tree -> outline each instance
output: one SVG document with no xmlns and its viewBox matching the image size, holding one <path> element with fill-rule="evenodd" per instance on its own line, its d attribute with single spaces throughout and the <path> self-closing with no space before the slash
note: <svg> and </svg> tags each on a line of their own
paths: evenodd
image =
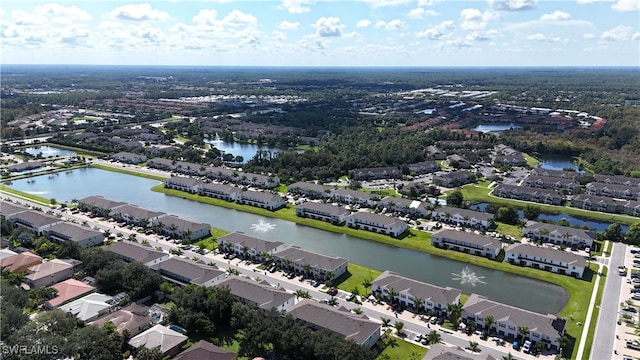
<svg viewBox="0 0 640 360">
<path fill-rule="evenodd" d="M 607 240 L 617 242 L 623 241 L 624 239 L 622 232 L 622 229 L 620 223 L 615 223 L 611 224 L 605 231 L 601 233 L 600 238 L 603 240 Z"/>
<path fill-rule="evenodd" d="M 519 214 L 515 208 L 510 206 L 503 206 L 505 207 L 500 207 L 494 217 L 495 220 L 508 224 L 515 225 L 519 224 L 520 222 Z"/>
<path fill-rule="evenodd" d="M 369 289 L 372 285 L 372 278 L 368 277 L 367 277 L 363 280 L 362 284 L 365 288 L 365 296 L 367 296 L 367 289 Z"/>
<path fill-rule="evenodd" d="M 339 305 L 338 304 L 338 300 L 334 297 L 332 296 L 328 301 L 328 305 L 333 306 Z"/>
<path fill-rule="evenodd" d="M 139 348 L 138 352 L 135 358 L 135 360 L 161 360 L 163 359 L 163 355 L 159 348 L 149 349 L 143 346 Z"/>
<path fill-rule="evenodd" d="M 488 336 L 490 334 L 491 330 L 491 326 L 496 323 L 495 318 L 491 315 L 489 315 L 485 317 L 484 322 L 484 326 L 485 332 Z"/>
<path fill-rule="evenodd" d="M 425 302 L 424 299 L 420 298 L 414 298 L 414 305 L 417 312 L 418 313 L 420 314 L 423 310 L 423 306 Z"/>
<path fill-rule="evenodd" d="M 516 358 L 509 352 L 506 356 L 502 356 L 502 360 L 516 360 Z"/>
<path fill-rule="evenodd" d="M 625 237 L 625 241 L 627 244 L 634 245 L 640 245 L 640 222 L 636 222 L 629 226 Z"/>
<path fill-rule="evenodd" d="M 451 206 L 457 207 L 461 207 L 463 205 L 464 201 L 464 197 L 461 191 L 462 190 L 457 189 L 451 191 L 447 193 L 446 198 L 447 204 Z"/>
<path fill-rule="evenodd" d="M 539 216 L 541 212 L 541 210 L 539 206 L 538 206 L 527 204 L 523 210 L 524 216 L 529 220 L 536 220 Z"/>
<path fill-rule="evenodd" d="M 470 341 L 468 346 L 467 349 L 471 351 L 473 352 L 471 353 L 480 352 L 479 345 L 477 342 L 471 341 Z"/>
<path fill-rule="evenodd" d="M 382 317 L 381 316 L 382 327 L 388 327 L 390 324 L 391 320 L 390 318 Z"/>
<path fill-rule="evenodd" d="M 435 330 L 431 330 L 427 335 L 427 343 L 431 345 L 433 344 L 437 344 L 441 342 L 441 334 L 440 334 Z"/>
<path fill-rule="evenodd" d="M 518 329 L 518 333 L 520 337 L 521 335 L 521 342 L 525 342 L 524 341 L 526 337 L 529 333 L 529 328 L 525 326 L 519 326 Z"/>
<path fill-rule="evenodd" d="M 462 304 L 458 303 L 455 303 L 451 304 L 447 304 L 447 307 L 448 317 L 451 323 L 456 324 L 458 324 L 459 321 L 461 316 L 462 310 Z"/>
<path fill-rule="evenodd" d="M 395 328 L 398 335 L 402 335 L 404 332 L 404 323 L 400 321 L 396 321 L 394 324 L 394 328 Z"/>
<path fill-rule="evenodd" d="M 313 297 L 308 293 L 310 292 L 300 289 L 299 289 L 294 292 L 294 296 L 298 299 L 302 298 L 305 299 L 310 299 Z"/>
</svg>

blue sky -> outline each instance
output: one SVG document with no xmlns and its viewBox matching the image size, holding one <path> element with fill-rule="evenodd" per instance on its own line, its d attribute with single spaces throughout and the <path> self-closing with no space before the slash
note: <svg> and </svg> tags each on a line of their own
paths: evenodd
<svg viewBox="0 0 640 360">
<path fill-rule="evenodd" d="M 293 0 L 267 1 L 223 0 L 191 1 L 62 1 L 4 0 L 0 5 L 0 62 L 4 64 L 97 64 L 271 66 L 640 66 L 640 0 L 494 0 L 472 1 L 442 0 Z"/>
</svg>

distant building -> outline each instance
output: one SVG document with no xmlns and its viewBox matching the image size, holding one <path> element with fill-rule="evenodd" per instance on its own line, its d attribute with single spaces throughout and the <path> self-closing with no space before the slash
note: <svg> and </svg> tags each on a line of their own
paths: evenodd
<svg viewBox="0 0 640 360">
<path fill-rule="evenodd" d="M 582 279 L 586 265 L 586 261 L 584 257 L 569 252 L 547 247 L 536 246 L 522 243 L 516 243 L 509 246 L 505 252 L 505 260 L 512 264 L 517 265 L 525 266 L 552 272 L 571 276 Z"/>
<path fill-rule="evenodd" d="M 408 227 L 407 223 L 395 217 L 386 215 L 367 212 L 356 212 L 346 217 L 346 223 L 349 227 L 388 235 L 394 237 L 398 237 L 407 231 L 408 231 Z"/>
<path fill-rule="evenodd" d="M 10 221 L 17 225 L 28 229 L 32 231 L 38 235 L 43 235 L 45 229 L 51 226 L 65 222 L 60 218 L 38 211 L 32 210 L 26 210 L 28 211 L 19 212 L 12 215 L 9 218 Z"/>
<path fill-rule="evenodd" d="M 120 241 L 108 246 L 105 250 L 113 253 L 124 261 L 129 262 L 137 261 L 147 266 L 150 266 L 169 258 L 169 254 L 149 246 L 145 246 L 140 244 L 127 241 Z"/>
<path fill-rule="evenodd" d="M 172 359 L 177 360 L 237 360 L 237 354 L 231 351 L 219 347 L 204 340 L 199 341 L 177 355 Z"/>
<path fill-rule="evenodd" d="M 431 214 L 431 219 L 441 222 L 483 230 L 487 229 L 493 225 L 493 214 L 471 210 L 445 206 L 441 206 L 434 209 Z"/>
<path fill-rule="evenodd" d="M 351 178 L 357 180 L 362 180 L 385 179 L 394 179 L 401 178 L 402 174 L 401 170 L 395 167 L 379 167 L 377 168 L 363 168 L 355 169 L 351 171 Z"/>
<path fill-rule="evenodd" d="M 173 356 L 180 352 L 182 346 L 188 341 L 188 337 L 167 327 L 159 324 L 135 336 L 129 340 L 128 344 L 134 348 L 145 347 L 149 349 L 159 349 L 163 356 Z"/>
<path fill-rule="evenodd" d="M 439 248 L 450 249 L 474 255 L 488 257 L 486 258 L 495 259 L 499 254 L 502 249 L 502 243 L 496 238 L 480 235 L 470 232 L 460 231 L 447 229 L 443 229 L 432 234 L 431 241 L 432 245 Z"/>
<path fill-rule="evenodd" d="M 338 257 L 332 257 L 311 252 L 296 246 L 291 246 L 273 254 L 274 261 L 283 269 L 292 269 L 299 273 L 305 273 L 310 277 L 322 280 L 334 280 L 346 272 L 348 264 L 348 260 Z M 310 270 L 304 270 L 308 266 Z"/>
<path fill-rule="evenodd" d="M 44 235 L 52 241 L 63 242 L 69 241 L 78 244 L 81 248 L 85 248 L 102 244 L 104 241 L 104 234 L 88 227 L 81 226 L 65 222 L 63 222 L 49 227 L 44 230 Z"/>
<path fill-rule="evenodd" d="M 441 175 L 437 175 L 433 177 L 433 182 L 434 184 L 449 188 L 456 187 L 475 182 L 476 178 L 476 174 L 464 170 L 460 170 L 446 173 Z"/>
<path fill-rule="evenodd" d="M 306 202 L 296 206 L 296 215 L 300 217 L 304 217 L 328 222 L 337 225 L 345 223 L 347 217 L 350 213 L 350 211 L 343 207 L 331 205 L 331 204 L 311 202 Z"/>
<path fill-rule="evenodd" d="M 119 152 L 117 153 L 112 155 L 112 159 L 119 162 L 133 164 L 139 164 L 144 162 L 147 161 L 147 157 L 143 154 L 138 154 L 127 152 Z"/>
<path fill-rule="evenodd" d="M 251 258 L 255 258 L 264 261 L 263 254 L 273 254 L 283 249 L 284 245 L 282 242 L 266 240 L 250 236 L 238 231 L 235 231 L 218 238 L 219 249 L 229 249 L 239 256 L 244 256 L 246 251 L 246 255 Z"/>
<path fill-rule="evenodd" d="M 284 288 L 275 288 L 265 281 L 257 282 L 251 279 L 246 279 L 235 276 L 230 276 L 219 283 L 217 287 L 227 287 L 233 296 L 243 303 L 264 309 L 275 309 L 279 311 L 284 311 L 294 305 L 295 301 L 295 295 L 286 291 Z"/>
<path fill-rule="evenodd" d="M 333 189 L 331 187 L 308 182 L 297 182 L 288 186 L 288 192 L 293 194 L 302 195 L 308 197 L 312 199 L 326 199 L 330 197 Z"/>
<path fill-rule="evenodd" d="M 201 262 L 196 262 L 192 260 L 174 256 L 150 266 L 150 268 L 154 270 L 167 279 L 182 286 L 190 284 L 205 286 L 211 286 L 219 282 L 224 279 L 225 272 Z"/>
<path fill-rule="evenodd" d="M 534 240 L 539 240 L 569 247 L 574 246 L 582 248 L 588 247 L 592 249 L 593 245 L 594 236 L 589 234 L 583 229 L 576 228 L 540 222 L 528 221 L 523 229 L 523 235 Z"/>
</svg>

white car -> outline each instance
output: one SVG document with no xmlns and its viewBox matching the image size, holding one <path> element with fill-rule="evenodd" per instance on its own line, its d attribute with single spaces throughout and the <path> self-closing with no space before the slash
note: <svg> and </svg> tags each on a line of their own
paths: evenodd
<svg viewBox="0 0 640 360">
<path fill-rule="evenodd" d="M 531 347 L 531 343 L 532 344 L 530 340 L 526 340 L 524 344 L 523 343 L 522 351 L 525 353 L 529 353 Z"/>
</svg>

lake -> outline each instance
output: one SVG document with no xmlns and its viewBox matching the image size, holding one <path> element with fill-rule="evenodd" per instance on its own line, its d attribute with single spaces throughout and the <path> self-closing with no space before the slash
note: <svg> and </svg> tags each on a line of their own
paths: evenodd
<svg viewBox="0 0 640 360">
<path fill-rule="evenodd" d="M 33 147 L 24 148 L 23 151 L 33 156 L 38 156 L 39 153 L 45 158 L 53 156 L 53 157 L 58 156 L 73 156 L 78 154 L 74 151 L 51 146 L 35 146 Z"/>
<path fill-rule="evenodd" d="M 209 144 L 215 147 L 219 150 L 225 153 L 229 153 L 235 156 L 242 156 L 244 164 L 245 163 L 253 158 L 259 150 L 269 151 L 274 154 L 280 151 L 285 151 L 288 149 L 265 146 L 253 144 L 233 142 L 227 142 L 220 140 L 205 139 L 204 141 Z"/>
<path fill-rule="evenodd" d="M 557 170 L 572 169 L 579 172 L 582 172 L 571 156 L 549 155 L 545 155 L 538 159 L 542 162 L 537 166 L 549 170 Z"/>
<path fill-rule="evenodd" d="M 522 128 L 522 125 L 512 123 L 508 124 L 497 124 L 489 123 L 487 124 L 479 124 L 472 128 L 471 130 L 473 130 L 485 133 L 490 132 L 500 132 L 509 130 L 513 129 Z"/>
</svg>

